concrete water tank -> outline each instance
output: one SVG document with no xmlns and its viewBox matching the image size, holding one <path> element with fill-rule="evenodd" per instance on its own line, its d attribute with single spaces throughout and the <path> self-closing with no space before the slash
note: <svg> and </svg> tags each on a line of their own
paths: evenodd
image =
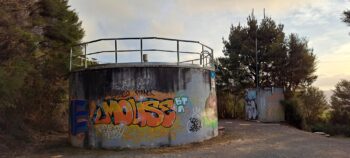
<svg viewBox="0 0 350 158">
<path fill-rule="evenodd" d="M 218 135 L 218 126 L 215 84 L 215 75 L 213 63 L 213 52 L 211 48 L 196 41 L 192 41 L 152 37 L 145 38 L 126 38 L 102 39 L 81 44 L 85 49 L 83 55 L 73 56 L 74 47 L 71 52 L 70 97 L 70 141 L 73 146 L 99 148 L 128 148 L 151 147 L 170 146 L 202 141 Z M 154 51 L 176 53 L 177 57 L 173 63 L 153 62 L 151 58 L 146 63 L 142 59 L 144 51 L 150 54 Z M 142 44 L 146 40 L 163 40 L 176 43 L 176 50 L 144 49 Z M 111 41 L 115 43 L 114 50 L 101 51 L 88 53 L 86 44 L 97 43 L 101 41 Z M 138 52 L 141 59 L 139 63 L 118 63 L 118 53 L 131 51 Z M 99 64 L 89 58 L 90 54 L 108 53 L 109 52 L 115 53 L 115 63 Z M 117 43 L 125 40 L 140 40 L 139 50 L 119 50 Z M 200 45 L 201 49 L 197 51 L 180 51 L 181 43 L 188 43 Z M 185 53 L 193 55 L 198 58 L 180 61 L 180 56 Z M 74 62 L 83 63 L 77 67 Z"/>
</svg>

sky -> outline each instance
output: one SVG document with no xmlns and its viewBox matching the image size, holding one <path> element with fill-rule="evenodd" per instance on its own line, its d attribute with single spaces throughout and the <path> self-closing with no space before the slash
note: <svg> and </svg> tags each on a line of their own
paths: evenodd
<svg viewBox="0 0 350 158">
<path fill-rule="evenodd" d="M 305 37 L 309 42 L 309 47 L 313 49 L 317 57 L 317 72 L 318 78 L 313 85 L 325 91 L 330 91 L 340 79 L 346 79 L 350 80 L 350 27 L 341 21 L 343 11 L 350 8 L 350 0 L 166 0 L 77 0 L 70 0 L 69 4 L 78 14 L 85 32 L 84 42 L 102 38 L 125 37 L 139 37 L 152 36 L 192 40 L 199 41 L 213 48 L 215 57 L 223 56 L 222 49 L 223 49 L 222 38 L 227 39 L 231 25 L 245 24 L 247 16 L 254 10 L 255 15 L 259 21 L 264 16 L 263 11 L 265 7 L 265 15 L 284 25 L 285 34 L 296 33 L 301 37 Z M 150 41 L 149 43 L 145 43 L 145 47 L 154 47 L 176 49 L 176 44 L 156 41 Z M 88 46 L 92 52 L 99 49 L 113 49 L 113 43 L 101 43 L 94 46 Z M 173 54 L 158 53 L 153 58 L 161 59 L 164 61 L 170 61 L 175 58 Z M 140 45 L 138 41 L 130 41 L 130 42 L 118 44 L 118 48 L 125 49 Z M 138 61 L 138 58 L 130 59 L 127 54 L 119 55 L 117 60 L 133 60 Z M 188 52 L 198 48 L 194 46 L 181 45 L 181 50 L 189 49 Z M 106 56 L 94 56 L 103 60 L 114 59 L 111 54 Z"/>
</svg>

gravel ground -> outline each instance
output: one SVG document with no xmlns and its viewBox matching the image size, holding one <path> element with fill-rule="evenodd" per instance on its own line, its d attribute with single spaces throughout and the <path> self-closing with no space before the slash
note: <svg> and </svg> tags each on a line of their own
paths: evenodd
<svg viewBox="0 0 350 158">
<path fill-rule="evenodd" d="M 316 134 L 303 131 L 285 125 L 275 124 L 269 124 L 253 122 L 233 120 L 220 120 L 219 125 L 225 127 L 224 132 L 217 137 L 201 143 L 195 143 L 187 145 L 175 147 L 165 147 L 153 149 L 135 149 L 113 150 L 93 150 L 76 148 L 72 147 L 67 143 L 67 139 L 65 134 L 58 134 L 47 136 L 47 141 L 29 146 L 24 149 L 18 151 L 14 151 L 0 155 L 4 157 L 138 157 L 142 158 L 149 157 L 224 157 L 264 157 L 268 158 L 275 157 L 294 157 L 298 158 L 303 157 L 315 157 L 320 158 L 325 157 L 333 157 L 337 158 L 346 157 L 350 158 L 350 138 L 330 138 Z"/>
</svg>

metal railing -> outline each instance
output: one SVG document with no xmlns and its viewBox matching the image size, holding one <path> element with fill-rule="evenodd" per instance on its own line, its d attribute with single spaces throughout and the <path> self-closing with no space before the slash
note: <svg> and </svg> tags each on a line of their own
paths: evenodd
<svg viewBox="0 0 350 158">
<path fill-rule="evenodd" d="M 70 63 L 69 67 L 71 72 L 74 65 L 72 61 L 76 58 L 80 59 L 80 68 L 88 68 L 88 63 L 89 59 L 88 56 L 105 53 L 115 53 L 115 64 L 118 64 L 118 53 L 125 52 L 140 52 L 140 63 L 144 63 L 143 56 L 143 52 L 160 52 L 177 53 L 177 60 L 176 64 L 178 65 L 186 63 L 195 64 L 194 62 L 199 61 L 199 65 L 205 67 L 213 67 L 214 58 L 213 53 L 213 49 L 203 44 L 198 41 L 184 40 L 167 38 L 153 37 L 140 37 L 138 38 L 107 38 L 95 40 L 79 44 L 72 47 L 70 53 Z M 154 49 L 144 49 L 143 44 L 145 40 L 155 40 L 176 41 L 176 50 Z M 88 45 L 94 43 L 100 42 L 102 41 L 114 41 L 114 50 L 105 50 L 87 53 L 87 49 Z M 138 49 L 127 49 L 123 50 L 118 48 L 118 41 L 124 41 L 127 40 L 139 40 L 140 44 Z M 180 51 L 180 43 L 191 43 L 201 45 L 201 50 L 197 51 Z M 199 55 L 199 58 L 184 61 L 180 61 L 180 54 L 190 54 Z M 83 47 L 83 53 L 79 55 L 74 55 L 73 51 L 75 47 Z M 94 65 L 99 65 L 95 63 Z"/>
</svg>

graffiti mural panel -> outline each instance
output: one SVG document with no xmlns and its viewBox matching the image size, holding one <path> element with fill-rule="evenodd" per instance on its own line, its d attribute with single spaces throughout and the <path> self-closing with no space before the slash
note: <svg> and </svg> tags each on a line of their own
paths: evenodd
<svg viewBox="0 0 350 158">
<path fill-rule="evenodd" d="M 71 100 L 70 105 L 70 130 L 72 135 L 77 135 L 75 134 L 87 132 L 88 128 L 88 116 L 87 101 L 83 100 Z"/>
<path fill-rule="evenodd" d="M 256 105 L 257 101 L 257 95 L 256 90 L 247 90 L 246 92 L 245 101 L 246 117 L 246 119 L 251 120 L 255 120 L 258 118 L 258 114 L 257 103 Z"/>
</svg>

